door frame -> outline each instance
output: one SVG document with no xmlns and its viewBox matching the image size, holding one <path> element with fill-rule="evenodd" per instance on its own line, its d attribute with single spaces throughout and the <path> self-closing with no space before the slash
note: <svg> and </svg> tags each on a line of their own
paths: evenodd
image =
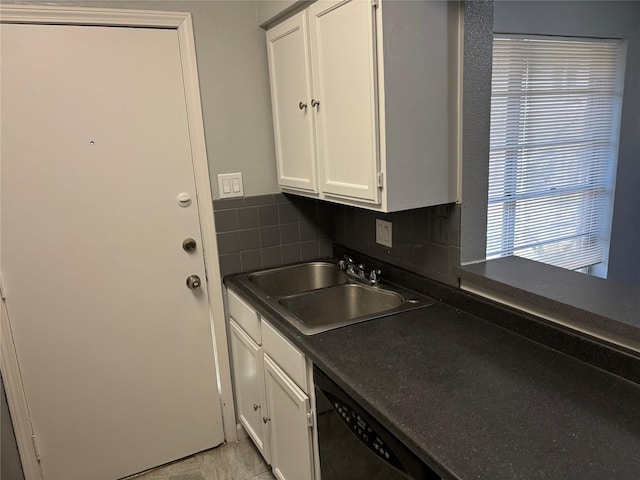
<svg viewBox="0 0 640 480">
<path fill-rule="evenodd" d="M 218 261 L 218 253 L 200 93 L 192 18 L 190 12 L 170 12 L 135 10 L 7 5 L 0 5 L 0 23 L 78 25 L 164 28 L 175 29 L 177 33 L 181 60 L 192 160 L 202 237 L 210 320 L 225 442 L 236 441 L 237 435 L 225 317 L 222 284 Z M 0 362 L 20 455 L 26 480 L 43 478 L 33 437 L 26 396 L 23 388 L 9 320 L 0 275 L 0 291 L 3 300 L 0 309 L 2 331 L 0 335 L 0 347 L 2 351 Z"/>
</svg>

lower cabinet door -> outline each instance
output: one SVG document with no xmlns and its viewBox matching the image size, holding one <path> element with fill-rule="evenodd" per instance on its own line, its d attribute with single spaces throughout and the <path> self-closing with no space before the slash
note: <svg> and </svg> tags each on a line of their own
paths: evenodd
<svg viewBox="0 0 640 480">
<path fill-rule="evenodd" d="M 265 386 L 267 399 L 271 449 L 271 463 L 274 473 L 279 480 L 313 480 L 312 441 L 312 431 L 309 420 L 311 413 L 309 398 L 275 363 L 268 355 L 264 355 Z"/>
<path fill-rule="evenodd" d="M 239 420 L 254 442 L 267 463 L 271 463 L 271 457 L 268 432 L 264 383 L 263 349 L 254 342 L 234 321 L 230 319 L 231 345 L 237 413 Z"/>
</svg>

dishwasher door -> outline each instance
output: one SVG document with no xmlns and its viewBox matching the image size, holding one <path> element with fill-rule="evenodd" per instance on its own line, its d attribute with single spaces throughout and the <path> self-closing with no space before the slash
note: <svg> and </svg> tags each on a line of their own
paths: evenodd
<svg viewBox="0 0 640 480">
<path fill-rule="evenodd" d="M 393 436 L 369 414 L 319 369 L 314 366 L 314 379 L 316 394 L 317 425 L 321 476 L 322 480 L 428 480 L 440 478 L 406 447 Z"/>
</svg>

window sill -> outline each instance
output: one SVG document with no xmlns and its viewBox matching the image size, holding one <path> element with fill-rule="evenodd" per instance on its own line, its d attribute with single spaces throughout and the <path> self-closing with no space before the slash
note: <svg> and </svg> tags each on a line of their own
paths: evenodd
<svg viewBox="0 0 640 480">
<path fill-rule="evenodd" d="M 595 277 L 570 271 L 519 257 L 507 257 L 458 267 L 457 272 L 463 289 L 530 313 L 629 350 L 636 354 L 640 353 L 640 288 L 608 281 Z"/>
</svg>

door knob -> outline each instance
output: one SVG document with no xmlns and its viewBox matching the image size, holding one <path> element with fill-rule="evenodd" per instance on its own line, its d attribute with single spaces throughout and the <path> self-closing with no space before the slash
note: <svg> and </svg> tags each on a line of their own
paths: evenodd
<svg viewBox="0 0 640 480">
<path fill-rule="evenodd" d="M 187 287 L 192 290 L 200 288 L 201 284 L 201 280 L 199 276 L 195 275 L 191 275 L 187 278 L 186 283 Z"/>
<path fill-rule="evenodd" d="M 182 246 L 182 248 L 187 252 L 193 252 L 196 248 L 197 244 L 195 240 L 192 238 L 187 238 L 183 241 Z"/>
<path fill-rule="evenodd" d="M 312 99 L 311 102 L 311 106 L 314 107 L 318 107 L 320 105 L 320 101 L 315 99 Z"/>
<path fill-rule="evenodd" d="M 299 101 L 299 109 L 302 110 L 307 108 L 307 104 L 301 101 L 300 103 Z"/>
<path fill-rule="evenodd" d="M 269 417 L 263 416 L 263 422 L 264 424 L 268 423 L 271 419 Z"/>
<path fill-rule="evenodd" d="M 253 407 L 254 411 L 257 411 L 260 407 L 260 405 L 256 404 L 254 404 Z"/>
</svg>

